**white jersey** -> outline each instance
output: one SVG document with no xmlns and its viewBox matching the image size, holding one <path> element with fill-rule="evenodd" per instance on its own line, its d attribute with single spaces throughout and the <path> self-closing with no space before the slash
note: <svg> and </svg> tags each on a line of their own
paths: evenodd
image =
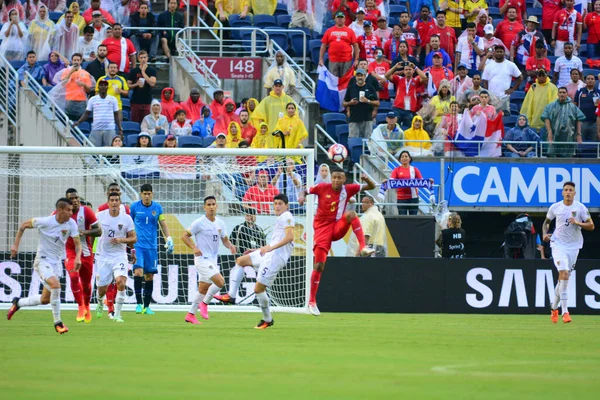
<svg viewBox="0 0 600 400">
<path fill-rule="evenodd" d="M 549 209 L 546 218 L 550 220 L 556 218 L 556 227 L 551 237 L 551 248 L 557 247 L 561 249 L 570 250 L 582 249 L 583 245 L 583 236 L 581 232 L 581 227 L 568 222 L 569 218 L 574 218 L 581 223 L 587 221 L 590 217 L 589 211 L 582 203 L 575 201 L 569 206 L 565 205 L 563 200 L 552 205 Z"/>
<path fill-rule="evenodd" d="M 118 216 L 114 217 L 110 215 L 110 210 L 105 210 L 97 213 L 97 224 L 99 224 L 102 230 L 102 235 L 100 236 L 96 250 L 96 258 L 100 261 L 105 261 L 119 259 L 127 259 L 127 245 L 123 243 L 115 244 L 111 244 L 110 240 L 114 238 L 126 238 L 128 233 L 134 230 L 134 224 L 132 218 L 124 212 L 120 212 Z"/>
<path fill-rule="evenodd" d="M 202 252 L 202 256 L 214 261 L 218 259 L 219 240 L 227 237 L 225 223 L 220 218 L 215 218 L 214 222 L 210 221 L 206 216 L 196 219 L 186 231 L 193 236 L 197 247 Z"/>
<path fill-rule="evenodd" d="M 277 217 L 273 230 L 271 238 L 269 245 L 274 245 L 278 243 L 284 239 L 285 235 L 285 230 L 289 227 L 295 228 L 295 219 L 291 212 L 287 211 Z M 291 255 L 294 245 L 293 241 L 279 248 L 272 251 L 276 255 L 286 261 L 288 260 Z"/>
<path fill-rule="evenodd" d="M 79 231 L 76 222 L 70 218 L 67 222 L 59 224 L 56 219 L 55 215 L 36 218 L 32 218 L 32 226 L 39 230 L 39 243 L 36 256 L 45 258 L 53 262 L 59 262 L 64 258 L 65 250 L 65 245 L 69 237 L 79 237 Z"/>
</svg>

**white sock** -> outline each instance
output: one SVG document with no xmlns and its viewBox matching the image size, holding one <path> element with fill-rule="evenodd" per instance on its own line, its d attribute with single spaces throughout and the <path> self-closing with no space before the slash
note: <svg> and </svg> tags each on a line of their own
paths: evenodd
<svg viewBox="0 0 600 400">
<path fill-rule="evenodd" d="M 18 307 L 36 306 L 41 304 L 41 295 L 35 295 L 37 296 L 33 296 L 25 298 L 19 299 L 18 304 L 17 302 Z"/>
<path fill-rule="evenodd" d="M 121 291 L 117 291 L 117 294 L 115 300 L 115 318 L 119 317 L 120 318 L 123 305 L 125 301 L 126 294 L 125 290 Z"/>
<path fill-rule="evenodd" d="M 565 280 L 561 280 L 560 283 L 561 287 L 560 288 L 560 292 L 561 308 L 562 314 L 568 313 L 568 307 L 567 303 L 568 299 L 568 284 L 569 280 Z"/>
<path fill-rule="evenodd" d="M 204 297 L 203 302 L 208 305 L 213 298 L 215 294 L 216 294 L 220 291 L 221 287 L 218 286 L 213 283 L 208 289 L 206 294 Z"/>
<path fill-rule="evenodd" d="M 192 303 L 189 313 L 194 314 L 195 314 L 198 309 L 198 307 L 199 303 L 203 300 L 204 296 L 204 295 L 198 292 L 195 298 Z"/>
<path fill-rule="evenodd" d="M 560 281 L 561 283 L 560 279 L 556 285 L 554 295 L 554 300 L 553 300 L 551 308 L 555 311 L 558 307 L 560 302 Z"/>
<path fill-rule="evenodd" d="M 243 278 L 244 274 L 244 268 L 236 264 L 230 272 L 229 281 L 229 289 L 228 293 L 231 298 L 237 297 L 238 290 Z"/>
<path fill-rule="evenodd" d="M 55 289 L 51 289 L 51 297 L 50 301 L 53 315 L 55 323 L 61 321 L 60 312 L 60 297 L 61 291 L 60 287 Z"/>
<path fill-rule="evenodd" d="M 99 289 L 97 289 L 97 294 L 96 292 L 97 300 L 97 304 L 102 304 L 100 305 L 104 306 L 104 301 L 106 294 L 102 296 L 101 297 L 99 293 Z"/>
<path fill-rule="evenodd" d="M 263 315 L 263 320 L 266 322 L 271 322 L 272 318 L 269 305 L 269 298 L 266 292 L 262 292 L 256 294 L 257 299 Z"/>
</svg>

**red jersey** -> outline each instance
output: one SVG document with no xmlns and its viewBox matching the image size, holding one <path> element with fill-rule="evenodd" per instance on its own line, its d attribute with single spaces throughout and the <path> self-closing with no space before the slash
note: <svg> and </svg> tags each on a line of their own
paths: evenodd
<svg viewBox="0 0 600 400">
<path fill-rule="evenodd" d="M 243 203 L 254 203 L 253 206 L 256 210 L 258 214 L 271 214 L 271 206 L 274 198 L 279 192 L 275 187 L 270 184 L 268 184 L 267 188 L 263 190 L 256 185 L 249 188 L 245 194 L 243 198 Z"/>
<path fill-rule="evenodd" d="M 328 51 L 330 62 L 347 62 L 352 61 L 353 44 L 358 42 L 356 36 L 353 30 L 347 27 L 340 27 L 334 26 L 326 30 L 321 42 L 329 46 Z"/>
<path fill-rule="evenodd" d="M 562 8 L 562 0 L 542 0 L 543 10 L 542 19 L 542 23 L 541 30 L 551 30 L 553 27 L 553 23 L 556 15 Z"/>
<path fill-rule="evenodd" d="M 378 63 L 375 61 L 370 63 L 368 67 L 368 73 L 370 74 L 374 72 L 383 78 L 385 74 L 391 68 L 389 63 L 385 62 Z M 381 90 L 378 91 L 380 101 L 381 100 L 387 100 L 390 98 L 388 85 L 386 81 Z"/>
<path fill-rule="evenodd" d="M 332 187 L 332 183 L 321 183 L 308 189 L 308 193 L 311 194 L 317 195 L 319 200 L 316 216 L 314 221 L 315 227 L 330 224 L 341 219 L 346 211 L 347 204 L 350 198 L 360 192 L 362 185 L 358 184 L 345 184 L 340 191 L 335 191 Z"/>
<path fill-rule="evenodd" d="M 119 69 L 119 71 L 127 73 L 130 71 L 130 64 L 129 57 L 137 53 L 137 51 L 132 42 L 128 39 L 123 38 L 117 39 L 113 37 L 108 37 L 101 43 L 107 47 L 107 59 L 111 62 L 116 63 Z M 124 54 L 123 54 L 121 44 L 122 40 L 120 39 L 124 39 L 126 45 L 126 49 L 124 49 Z M 122 55 L 125 55 L 126 59 L 122 59 Z"/>
<path fill-rule="evenodd" d="M 395 74 L 392 78 L 392 82 L 397 90 L 393 107 L 408 111 L 417 112 L 419 108 L 419 103 L 418 94 L 422 92 L 424 87 L 419 76 L 411 78 L 413 79 L 408 80 Z"/>
<path fill-rule="evenodd" d="M 257 132 L 255 128 L 248 122 L 246 126 L 241 126 L 241 122 L 240 124 L 242 132 L 242 138 L 250 145 Z"/>
<path fill-rule="evenodd" d="M 555 16 L 554 20 L 554 24 L 557 25 L 557 33 L 556 40 L 563 42 L 570 42 L 575 43 L 577 36 L 577 25 L 582 25 L 582 18 L 581 14 L 574 9 L 570 11 L 566 9 L 561 9 Z"/>
<path fill-rule="evenodd" d="M 377 26 L 377 20 L 381 13 L 379 9 L 376 8 L 372 10 L 366 9 L 365 10 L 365 21 L 369 21 L 371 22 L 373 26 Z"/>
<path fill-rule="evenodd" d="M 433 29 L 436 25 L 434 19 L 431 18 L 426 21 L 424 21 L 421 19 L 416 20 L 413 22 L 413 26 L 417 31 L 419 35 L 420 40 L 424 43 L 429 43 L 424 40 L 428 38 L 428 32 Z"/>
<path fill-rule="evenodd" d="M 440 47 L 446 51 L 451 58 L 453 63 L 455 52 L 455 48 L 457 41 L 454 29 L 448 26 L 441 28 L 436 25 L 431 29 L 429 31 L 426 40 L 423 40 L 424 43 L 429 43 L 431 35 L 438 35 L 440 38 Z"/>
<path fill-rule="evenodd" d="M 375 53 L 377 48 L 381 48 L 381 42 L 379 38 L 373 34 L 368 37 L 364 34 L 358 37 L 358 42 L 360 51 L 359 54 L 359 58 L 363 58 L 367 60 L 368 64 L 374 61 L 376 57 Z"/>
<path fill-rule="evenodd" d="M 503 42 L 504 46 L 508 49 L 510 49 L 512 44 L 519 32 L 525 29 L 524 28 L 523 24 L 518 21 L 510 22 L 509 20 L 505 19 L 498 24 L 495 31 L 495 36 Z"/>
<path fill-rule="evenodd" d="M 109 207 L 108 203 L 106 203 L 99 206 L 97 212 L 100 212 L 109 209 Z M 123 209 L 124 208 L 127 215 L 131 214 L 130 213 L 130 209 L 129 206 L 125 205 L 121 205 L 121 212 Z"/>
<path fill-rule="evenodd" d="M 401 36 L 401 40 L 406 41 L 408 45 L 408 54 L 412 56 L 420 56 L 417 54 L 415 54 L 416 47 L 420 45 L 420 37 L 417 29 L 408 26 L 404 28 Z"/>
<path fill-rule="evenodd" d="M 600 14 L 595 12 L 591 12 L 586 15 L 585 19 L 585 23 L 588 28 L 588 35 L 587 44 L 597 44 L 600 40 Z"/>
<path fill-rule="evenodd" d="M 410 167 L 406 168 L 401 166 L 397 166 L 392 172 L 390 179 L 422 179 L 422 175 L 418 169 L 414 167 Z M 401 188 L 397 190 L 397 200 L 406 200 L 414 198 L 418 198 L 418 188 Z M 411 169 L 414 169 L 414 178 L 411 174 Z"/>
<path fill-rule="evenodd" d="M 81 205 L 77 214 L 72 214 L 71 218 L 76 222 L 79 231 L 90 230 L 92 225 L 97 221 L 95 213 L 88 207 Z M 82 243 L 82 256 L 86 257 L 92 255 L 92 242 L 90 236 L 85 236 L 85 243 Z M 69 237 L 65 245 L 68 258 L 74 258 L 76 253 L 73 238 Z M 55 211 L 51 214 L 54 215 Z"/>
<path fill-rule="evenodd" d="M 551 68 L 551 64 L 549 59 L 545 57 L 539 60 L 535 57 L 528 57 L 526 63 L 526 71 L 536 71 L 540 69 L 545 69 L 549 75 L 550 74 Z M 528 81 L 525 90 L 526 92 L 535 81 L 535 77 L 528 77 Z"/>
<path fill-rule="evenodd" d="M 359 7 L 358 2 L 352 0 L 348 0 L 346 4 L 346 8 L 339 10 L 345 14 L 345 26 L 349 26 L 352 22 L 349 11 L 351 11 L 355 15 Z M 330 10 L 333 12 L 337 11 L 340 8 L 341 0 L 334 0 L 331 5 Z"/>
<path fill-rule="evenodd" d="M 499 7 L 500 8 L 502 8 L 508 1 L 509 7 L 515 7 L 517 12 L 517 16 L 516 21 L 521 22 L 522 22 L 522 15 L 527 12 L 526 11 L 526 4 L 525 0 L 500 0 Z M 504 19 L 507 20 L 507 16 L 505 15 L 508 13 L 505 13 Z"/>
</svg>

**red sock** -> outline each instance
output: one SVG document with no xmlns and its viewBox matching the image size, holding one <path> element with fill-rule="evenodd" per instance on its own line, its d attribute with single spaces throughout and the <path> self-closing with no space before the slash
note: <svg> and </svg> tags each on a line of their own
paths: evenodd
<svg viewBox="0 0 600 400">
<path fill-rule="evenodd" d="M 316 303 L 316 296 L 320 282 L 322 272 L 315 270 L 312 271 L 311 279 L 311 283 L 310 298 L 309 302 L 312 303 Z"/>
<path fill-rule="evenodd" d="M 89 307 L 92 294 L 92 290 L 91 277 L 90 271 L 85 270 L 81 269 L 80 272 L 80 280 L 82 287 L 82 292 L 83 302 L 86 307 Z"/>
<path fill-rule="evenodd" d="M 358 240 L 360 249 L 363 249 L 366 245 L 364 237 L 364 235 L 361 223 L 359 218 L 357 217 L 352 220 L 352 228 Z"/>
<path fill-rule="evenodd" d="M 107 289 L 106 297 L 108 309 L 108 312 L 114 312 L 114 303 L 116 296 L 116 292 L 117 292 L 115 284 L 110 284 L 108 288 Z"/>
<path fill-rule="evenodd" d="M 72 272 L 74 273 L 69 273 L 70 283 L 72 292 L 75 300 L 79 307 L 84 305 L 83 300 L 82 289 L 80 281 L 80 277 L 78 272 Z"/>
</svg>

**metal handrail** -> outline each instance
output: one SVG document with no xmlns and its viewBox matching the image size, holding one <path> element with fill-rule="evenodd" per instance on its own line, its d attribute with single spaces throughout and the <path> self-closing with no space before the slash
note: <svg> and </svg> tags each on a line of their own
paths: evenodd
<svg viewBox="0 0 600 400">
<path fill-rule="evenodd" d="M 17 123 L 19 115 L 18 99 L 19 93 L 19 87 L 20 85 L 17 71 L 13 67 L 3 54 L 0 54 L 0 90 L 6 95 L 0 96 L 0 109 L 7 117 L 14 127 L 18 127 Z"/>
<path fill-rule="evenodd" d="M 316 124 L 314 130 L 315 136 L 314 140 L 315 146 L 315 152 L 321 151 L 324 155 L 328 156 L 328 152 L 326 148 L 319 142 L 319 133 L 323 134 L 327 140 L 331 142 L 333 146 L 333 144 L 338 144 L 338 142 L 334 139 L 318 124 Z M 338 167 L 343 168 L 343 164 L 341 163 L 335 163 Z"/>
<path fill-rule="evenodd" d="M 218 77 L 206 64 L 188 45 L 181 37 L 176 37 L 176 43 L 178 51 L 180 57 L 184 57 L 188 59 L 192 64 L 194 68 L 194 71 L 202 74 L 213 89 L 222 88 L 222 82 Z"/>
<path fill-rule="evenodd" d="M 219 35 L 217 36 L 212 29 L 209 29 L 209 33 L 217 40 L 219 40 L 221 49 L 222 52 L 222 42 L 223 40 L 222 35 L 223 29 L 222 31 L 223 26 L 222 22 L 218 19 L 216 15 L 206 6 L 202 2 L 198 2 L 198 7 L 206 11 L 208 15 L 209 15 L 213 18 L 219 29 Z M 198 23 L 201 24 L 207 28 L 212 28 L 201 18 L 198 14 Z M 188 18 L 189 16 L 189 3 L 188 5 Z M 186 1 L 188 0 L 183 0 Z"/>
</svg>

